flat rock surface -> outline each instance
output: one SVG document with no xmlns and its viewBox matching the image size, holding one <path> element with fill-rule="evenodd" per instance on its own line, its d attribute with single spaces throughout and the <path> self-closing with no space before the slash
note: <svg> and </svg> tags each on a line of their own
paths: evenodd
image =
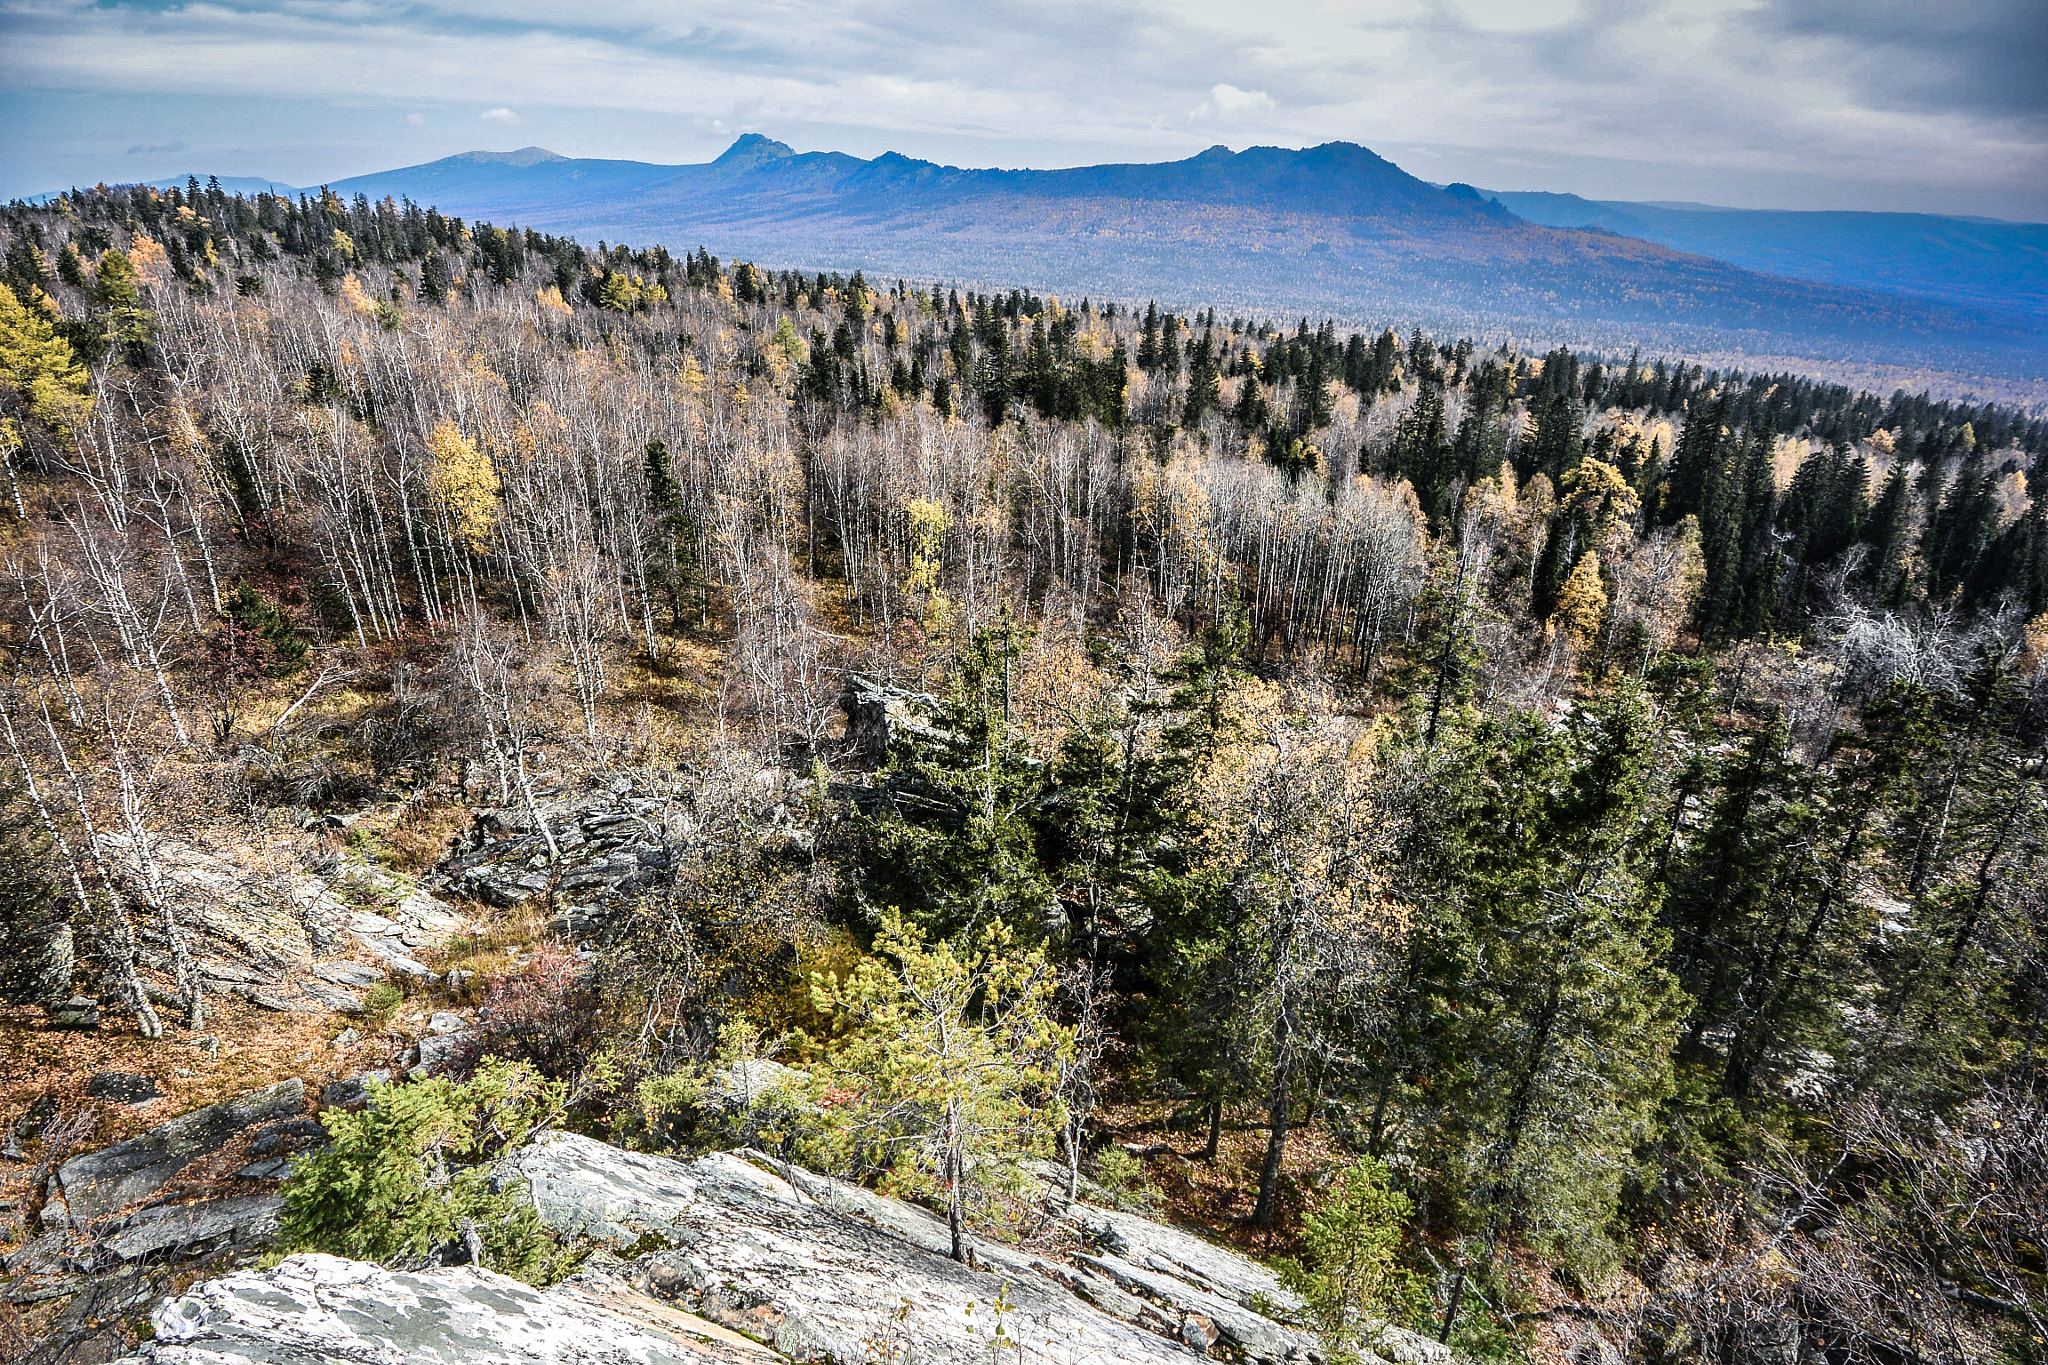
<svg viewBox="0 0 2048 1365">
<path fill-rule="evenodd" d="M 1159 1321 L 1176 1339 L 1121 1320 L 1076 1296 L 1058 1277 L 1062 1268 L 1016 1250 L 976 1241 L 977 1269 L 943 1255 L 945 1228 L 922 1210 L 807 1173 L 763 1166 L 730 1152 L 684 1162 L 621 1151 L 586 1137 L 546 1134 L 518 1158 L 544 1219 L 562 1231 L 588 1235 L 644 1262 L 657 1282 L 672 1283 L 695 1312 L 768 1341 L 790 1358 L 854 1361 L 913 1358 L 925 1365 L 989 1361 L 1000 1299 L 1004 1334 L 1025 1359 L 1048 1364 L 1186 1362 L 1195 1356 L 1178 1338 L 1185 1314 L 1163 1313 Z M 1270 1341 L 1306 1360 L 1310 1338 L 1270 1323 Z"/>
<path fill-rule="evenodd" d="M 75 1226 L 82 1230 L 123 1208 L 152 1197 L 193 1161 L 217 1151 L 242 1129 L 298 1114 L 305 1105 L 305 1089 L 302 1080 L 292 1079 L 182 1115 L 125 1142 L 65 1161 L 54 1178 Z"/>
<path fill-rule="evenodd" d="M 283 1197 L 273 1194 L 231 1197 L 184 1205 L 166 1205 L 138 1211 L 119 1231 L 101 1242 L 108 1252 L 125 1261 L 159 1257 L 195 1255 L 229 1245 L 255 1245 L 275 1234 Z"/>
<path fill-rule="evenodd" d="M 193 1365 L 487 1365 L 718 1365 L 746 1357 L 732 1346 L 693 1338 L 682 1321 L 666 1331 L 649 1321 L 650 1313 L 631 1318 L 572 1285 L 544 1291 L 472 1266 L 403 1274 L 331 1256 L 302 1253 L 266 1271 L 243 1271 L 214 1279 L 161 1303 L 150 1317 L 154 1336 L 125 1365 Z"/>
</svg>

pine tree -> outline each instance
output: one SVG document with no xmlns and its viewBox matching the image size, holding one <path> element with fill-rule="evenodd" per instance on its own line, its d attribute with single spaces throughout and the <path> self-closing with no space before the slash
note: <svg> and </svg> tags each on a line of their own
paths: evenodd
<svg viewBox="0 0 2048 1365">
<path fill-rule="evenodd" d="M 1865 522 L 1862 540 L 1872 548 L 1865 565 L 1865 575 L 1878 600 L 1892 604 L 1902 599 L 1910 582 L 1913 550 L 1911 531 L 1911 490 L 1904 459 L 1896 460 Z"/>
<path fill-rule="evenodd" d="M 861 817 L 857 829 L 858 901 L 872 915 L 887 905 L 901 908 L 907 922 L 936 939 L 977 932 L 999 919 L 1031 939 L 1062 929 L 1052 879 L 1040 858 L 1040 818 L 1050 774 L 1011 729 L 1011 673 L 1025 646 L 1018 628 L 1006 621 L 978 631 L 961 653 L 950 691 L 937 710 L 930 731 L 899 738 L 882 773 L 886 798 L 875 813 Z"/>
<path fill-rule="evenodd" d="M 1530 401 L 1530 416 L 1535 428 L 1522 447 L 1520 475 L 1525 478 L 1540 472 L 1555 481 L 1577 464 L 1583 449 L 1583 400 L 1576 359 L 1565 348 L 1558 348 L 1545 357 L 1543 370 Z"/>
<path fill-rule="evenodd" d="M 1451 1185 L 1460 1222 L 1477 1236 L 1485 1260 L 1514 1226 L 1564 1260 L 1596 1260 L 1624 1182 L 1669 1086 L 1669 1054 L 1683 997 L 1662 962 L 1667 940 L 1656 922 L 1648 812 L 1657 721 L 1645 699 L 1627 686 L 1558 727 L 1535 715 L 1488 721 L 1456 736 L 1421 801 L 1428 812 L 1402 859 L 1397 891 L 1419 909 L 1405 990 L 1408 1045 L 1399 1062 L 1431 1077 L 1414 1137 Z"/>
<path fill-rule="evenodd" d="M 1394 472 L 1412 484 L 1433 532 L 1443 534 L 1448 526 L 1458 472 L 1456 453 L 1445 432 L 1443 392 L 1438 386 L 1424 384 L 1411 411 L 1404 415 L 1394 435 L 1391 461 Z"/>
<path fill-rule="evenodd" d="M 1221 403 L 1220 375 L 1217 368 L 1211 336 L 1206 332 L 1193 349 L 1183 416 L 1183 423 L 1191 429 L 1199 426 L 1210 411 L 1215 410 Z"/>
</svg>

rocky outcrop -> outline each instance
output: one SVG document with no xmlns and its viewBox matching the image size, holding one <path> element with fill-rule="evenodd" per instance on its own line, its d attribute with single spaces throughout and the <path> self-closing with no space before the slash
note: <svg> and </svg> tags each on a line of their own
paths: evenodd
<svg viewBox="0 0 2048 1365">
<path fill-rule="evenodd" d="M 124 834 L 102 834 L 98 840 L 117 876 L 134 885 L 154 884 L 175 908 L 206 994 L 234 996 L 275 1011 L 352 1011 L 361 1008 L 360 990 L 392 974 L 426 980 L 434 975 L 415 955 L 440 944 L 464 925 L 463 916 L 409 879 L 346 856 L 327 856 L 313 872 L 291 865 L 256 872 L 232 855 L 161 837 L 140 848 Z M 141 966 L 169 976 L 174 964 L 155 918 L 139 921 Z M 332 954 L 361 948 L 378 961 L 372 978 L 343 985 L 331 976 Z"/>
<path fill-rule="evenodd" d="M 529 810 L 524 805 L 477 810 L 471 830 L 438 866 L 429 884 L 505 909 L 551 893 L 559 903 L 581 910 L 614 895 L 629 894 L 650 885 L 671 865 L 668 847 L 672 802 L 623 780 L 611 787 L 573 797 L 550 797 Z M 553 839 L 556 861 L 552 862 L 544 825 Z"/>
<path fill-rule="evenodd" d="M 321 1254 L 292 1255 L 269 1270 L 232 1273 L 165 1300 L 150 1316 L 151 1338 L 124 1365 L 327 1365 L 342 1361 L 398 1365 L 725 1365 L 773 1358 L 713 1327 L 648 1302 L 637 1316 L 620 1310 L 621 1292 L 572 1285 L 541 1291 L 501 1275 L 468 1267 L 405 1274 Z"/>
<path fill-rule="evenodd" d="M 42 1232 L 1 1259 L 0 1295 L 16 1306 L 61 1302 L 38 1326 L 42 1341 L 30 1361 L 104 1359 L 103 1347 L 172 1284 L 247 1260 L 269 1246 L 276 1233 L 282 1200 L 274 1184 L 290 1155 L 326 1136 L 316 1121 L 303 1117 L 304 1086 L 291 1080 L 180 1116 L 128 1141 L 63 1162 L 30 1197 Z M 246 1137 L 250 1150 L 275 1153 L 253 1170 L 232 1171 Z"/>
<path fill-rule="evenodd" d="M 57 1169 L 45 1207 L 44 1224 L 50 1226 L 53 1213 L 60 1208 L 72 1227 L 83 1233 L 119 1210 L 155 1197 L 193 1162 L 218 1151 L 243 1130 L 297 1115 L 305 1108 L 305 1086 L 299 1079 L 292 1079 L 180 1116 L 127 1141 L 100 1151 L 71 1158 Z"/>
<path fill-rule="evenodd" d="M 1267 1267 L 1189 1232 L 1116 1210 L 1076 1204 L 1036 1251 L 976 1238 L 970 1264 L 952 1261 L 945 1223 L 923 1209 L 744 1150 L 680 1160 L 623 1151 L 583 1136 L 550 1132 L 517 1154 L 514 1165 L 546 1223 L 566 1240 L 596 1245 L 583 1274 L 543 1291 L 470 1266 L 400 1273 L 325 1256 L 296 1255 L 267 1270 L 235 1270 L 161 1302 L 150 1317 L 153 1340 L 129 1360 L 179 1365 L 324 1365 L 328 1362 L 750 1362 L 884 1361 L 955 1365 L 1024 1358 L 1045 1365 L 1163 1365 L 1208 1357 L 1260 1365 L 1321 1362 L 1320 1346 L 1299 1324 L 1300 1305 Z M 118 1276 L 163 1255 L 253 1247 L 274 1227 L 278 1196 L 259 1192 L 244 1197 L 141 1211 L 101 1244 L 101 1264 Z M 1390 1329 L 1361 1364 L 1444 1365 L 1449 1349 L 1412 1333 Z"/>
<path fill-rule="evenodd" d="M 776 768 L 749 773 L 724 771 L 678 779 L 672 784 L 624 778 L 573 794 L 553 790 L 533 804 L 477 809 L 472 825 L 422 883 L 430 889 L 507 908 L 544 900 L 553 911 L 556 932 L 574 941 L 597 937 L 618 907 L 634 895 L 669 881 L 678 859 L 743 837 L 774 851 L 799 851 L 809 846 L 810 831 L 800 828 L 785 793 L 789 776 Z"/>
<path fill-rule="evenodd" d="M 862 675 L 849 675 L 840 696 L 840 705 L 847 718 L 847 738 L 861 760 L 873 768 L 886 762 L 891 745 L 902 739 L 919 739 L 935 743 L 954 742 L 955 736 L 931 724 L 927 718 L 940 705 L 935 697 L 882 683 Z"/>
<path fill-rule="evenodd" d="M 1051 1362 L 1188 1360 L 1191 1348 L 1256 1361 L 1307 1361 L 1316 1353 L 1312 1335 L 1255 1311 L 1245 1300 L 1286 1308 L 1293 1302 L 1268 1271 L 1189 1236 L 1158 1227 L 1160 1253 L 1130 1239 L 1137 1219 L 1118 1224 L 1128 1267 L 1125 1287 L 1085 1264 L 978 1240 L 972 1267 L 952 1261 L 945 1224 L 919 1208 L 751 1154 L 726 1152 L 686 1162 L 628 1153 L 576 1135 L 549 1134 L 518 1160 L 544 1218 L 561 1232 L 592 1238 L 630 1256 L 651 1285 L 705 1317 L 760 1337 L 791 1358 L 865 1359 L 910 1347 L 921 1362 L 984 1362 L 996 1320 L 1029 1359 Z"/>
</svg>

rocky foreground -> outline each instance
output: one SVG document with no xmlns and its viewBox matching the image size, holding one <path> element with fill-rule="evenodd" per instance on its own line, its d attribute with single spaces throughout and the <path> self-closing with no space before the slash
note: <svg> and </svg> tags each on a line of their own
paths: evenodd
<svg viewBox="0 0 2048 1365">
<path fill-rule="evenodd" d="M 326 1140 L 318 1112 L 373 1102 L 364 1082 L 433 1075 L 470 1034 L 472 1009 L 361 1043 L 389 1059 L 325 1085 L 293 1079 L 173 1118 L 127 1141 L 39 1169 L 14 1213 L 19 1245 L 0 1261 L 12 1305 L 62 1304 L 30 1360 L 73 1362 L 119 1354 L 119 1324 L 146 1316 L 151 1327 L 133 1360 L 198 1365 L 491 1361 L 991 1362 L 1316 1361 L 1321 1353 L 1294 1300 L 1265 1266 L 1180 1229 L 1086 1201 L 1066 1207 L 1031 1250 L 978 1239 L 972 1266 L 952 1262 L 944 1223 L 922 1209 L 743 1150 L 682 1160 L 628 1152 L 570 1133 L 549 1133 L 516 1158 L 545 1222 L 591 1250 L 579 1275 L 545 1291 L 467 1265 L 400 1271 L 309 1254 L 257 1269 L 273 1239 L 290 1159 Z M 166 844 L 153 855 L 209 933 L 194 942 L 207 990 L 280 1011 L 357 1012 L 365 989 L 407 976 L 430 988 L 440 979 L 417 960 L 462 922 L 444 896 L 513 907 L 538 896 L 555 909 L 555 929 L 573 941 L 598 930 L 628 896 L 663 877 L 677 847 L 716 836 L 686 798 L 624 782 L 522 806 L 483 809 L 421 878 L 395 877 L 353 861 L 258 886 L 221 856 Z M 767 837 L 796 838 L 785 775 L 765 771 L 741 783 Z M 907 702 L 873 687 L 848 704 L 856 732 L 878 745 L 901 723 Z M 1443 1361 L 1447 1348 L 1396 1329 L 1379 1342 L 1380 1356 L 1396 1362 Z M 145 1077 L 113 1076 L 138 1088 L 108 1097 L 146 1107 L 157 1093 Z M 251 905 L 277 908 L 255 935 Z"/>
<path fill-rule="evenodd" d="M 515 1157 L 542 1217 L 556 1233 L 590 1248 L 582 1272 L 546 1291 L 468 1265 L 400 1272 L 323 1255 L 295 1255 L 265 1270 L 252 1265 L 275 1229 L 277 1169 L 260 1164 L 238 1172 L 250 1192 L 191 1198 L 178 1176 L 220 1154 L 306 1141 L 305 1094 L 294 1082 L 183 1116 L 117 1147 L 71 1159 L 50 1175 L 41 1212 L 47 1233 L 7 1264 L 12 1292 L 78 1290 L 86 1279 L 119 1292 L 82 1295 L 101 1313 L 148 1311 L 149 1337 L 128 1360 L 173 1365 L 326 1365 L 330 1362 L 921 1362 L 1031 1361 L 1065 1365 L 1183 1361 L 1307 1362 L 1321 1359 L 1315 1338 L 1296 1323 L 1299 1306 L 1268 1268 L 1184 1230 L 1085 1201 L 1066 1207 L 1037 1251 L 980 1239 L 971 1266 L 950 1260 L 945 1224 L 926 1210 L 744 1150 L 683 1159 L 628 1152 L 573 1133 L 547 1133 Z M 1446 1348 L 1397 1329 L 1380 1341 L 1381 1356 L 1397 1362 L 1444 1361 Z M 245 1265 L 165 1295 L 177 1268 L 219 1267 L 224 1252 Z"/>
</svg>

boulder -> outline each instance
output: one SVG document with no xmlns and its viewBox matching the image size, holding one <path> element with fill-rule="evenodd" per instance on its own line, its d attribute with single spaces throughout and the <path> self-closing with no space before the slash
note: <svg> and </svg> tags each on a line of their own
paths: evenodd
<svg viewBox="0 0 2048 1365">
<path fill-rule="evenodd" d="M 714 1330 L 670 1312 L 666 1330 L 618 1312 L 598 1293 L 568 1285 L 545 1291 L 473 1266 L 405 1274 L 323 1254 L 289 1256 L 270 1270 L 246 1270 L 210 1280 L 161 1303 L 151 1315 L 151 1337 L 125 1365 L 326 1365 L 342 1361 L 405 1365 L 722 1365 L 765 1357 L 719 1339 Z"/>
<path fill-rule="evenodd" d="M 90 997 L 72 996 L 50 1010 L 48 1021 L 50 1029 L 66 1031 L 95 1031 L 100 1026 L 100 1012 L 98 1003 Z"/>
<path fill-rule="evenodd" d="M 96 1072 L 88 1081 L 85 1094 L 91 1098 L 111 1100 L 128 1104 L 138 1104 L 161 1098 L 162 1092 L 152 1078 L 138 1074 L 113 1071 Z"/>
<path fill-rule="evenodd" d="M 74 1226 L 82 1231 L 119 1210 L 153 1196 L 194 1161 L 218 1151 L 243 1129 L 298 1114 L 305 1105 L 304 1083 L 295 1078 L 181 1116 L 111 1148 L 71 1158 L 57 1169 L 52 1194 L 60 1196 Z"/>
<path fill-rule="evenodd" d="M 348 1112 L 360 1111 L 369 1105 L 371 1098 L 369 1087 L 372 1083 L 389 1083 L 391 1076 L 388 1072 L 366 1072 L 361 1075 L 329 1083 L 321 1089 L 320 1104 L 323 1109 L 336 1109 Z"/>
<path fill-rule="evenodd" d="M 167 1205 L 144 1209 L 131 1216 L 117 1233 L 102 1239 L 101 1246 L 120 1260 L 180 1259 L 207 1254 L 231 1245 L 248 1246 L 265 1241 L 275 1234 L 283 1198 L 274 1194 L 240 1196 L 182 1205 Z"/>
<path fill-rule="evenodd" d="M 466 1030 L 453 1033 L 427 1036 L 416 1045 L 417 1059 L 409 1069 L 414 1076 L 431 1076 L 446 1070 L 456 1061 L 470 1051 L 474 1043 L 472 1034 Z"/>
<path fill-rule="evenodd" d="M 751 1154 L 721 1153 L 686 1162 L 620 1151 L 588 1138 L 551 1132 L 520 1153 L 517 1162 L 543 1218 L 560 1232 L 591 1237 L 639 1260 L 652 1282 L 665 1286 L 692 1312 L 764 1339 L 793 1359 L 913 1358 L 924 1364 L 987 1362 L 998 1302 L 1005 1336 L 1026 1359 L 1057 1365 L 1110 1361 L 1133 1365 L 1191 1359 L 1181 1336 L 1184 1313 L 1152 1312 L 1143 1326 L 1106 1311 L 1067 1288 L 1071 1269 L 1024 1251 L 976 1240 L 974 1267 L 950 1260 L 944 1222 L 919 1208 Z M 1251 1357 L 1279 1361 L 1313 1346 L 1307 1334 L 1269 1322 L 1276 1354 Z"/>
</svg>

